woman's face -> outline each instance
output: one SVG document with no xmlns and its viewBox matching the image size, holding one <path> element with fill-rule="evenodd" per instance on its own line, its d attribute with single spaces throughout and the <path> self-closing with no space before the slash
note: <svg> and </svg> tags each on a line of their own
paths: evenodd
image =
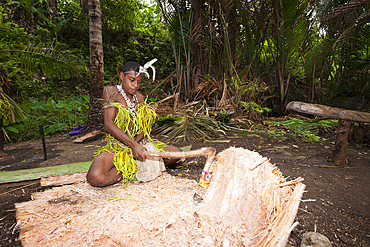
<svg viewBox="0 0 370 247">
<path fill-rule="evenodd" d="M 140 73 L 137 77 L 136 74 L 138 74 L 134 71 L 128 71 L 124 73 L 122 72 L 120 72 L 120 77 L 122 81 L 122 87 L 126 93 L 132 96 L 134 95 L 139 88 L 142 81 L 142 76 Z"/>
</svg>

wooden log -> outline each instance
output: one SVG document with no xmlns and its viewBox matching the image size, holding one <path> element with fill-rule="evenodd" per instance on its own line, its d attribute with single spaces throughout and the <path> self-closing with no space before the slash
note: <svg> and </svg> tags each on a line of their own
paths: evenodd
<svg viewBox="0 0 370 247">
<path fill-rule="evenodd" d="M 42 187 L 51 186 L 55 186 L 71 184 L 80 182 L 84 182 L 86 180 L 86 176 L 87 172 L 81 172 L 77 173 L 67 174 L 61 175 L 48 177 L 44 177 L 40 179 L 40 184 Z"/>
<path fill-rule="evenodd" d="M 339 120 L 337 130 L 334 147 L 334 150 L 331 152 L 333 153 L 332 162 L 335 165 L 340 166 L 344 166 L 345 164 L 346 155 L 348 139 L 348 136 L 350 128 L 350 121 L 343 120 Z"/>
<path fill-rule="evenodd" d="M 370 113 L 362 112 L 355 111 L 332 107 L 316 104 L 305 103 L 303 102 L 292 101 L 286 106 L 287 110 L 291 110 L 303 113 L 334 119 L 338 119 L 359 122 L 370 122 Z"/>
</svg>

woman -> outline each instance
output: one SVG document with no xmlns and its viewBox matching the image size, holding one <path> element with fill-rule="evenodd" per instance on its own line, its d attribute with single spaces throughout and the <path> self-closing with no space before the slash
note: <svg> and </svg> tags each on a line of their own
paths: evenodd
<svg viewBox="0 0 370 247">
<path fill-rule="evenodd" d="M 98 151 L 98 155 L 93 162 L 87 174 L 87 182 L 93 186 L 106 186 L 117 182 L 122 179 L 126 184 L 128 180 L 134 180 L 138 169 L 145 170 L 151 164 L 139 162 L 146 160 L 143 152 L 150 148 L 156 148 L 163 151 L 179 152 L 181 149 L 160 142 L 150 137 L 151 126 L 154 122 L 156 114 L 150 106 L 144 102 L 144 98 L 141 94 L 137 92 L 142 81 L 142 77 L 141 73 L 147 73 L 145 69 L 135 62 L 127 62 L 123 67 L 120 73 L 121 85 L 107 87 L 104 92 L 104 121 L 105 129 L 109 134 L 107 138 L 108 144 Z M 168 164 L 175 163 L 178 159 L 165 159 L 163 163 Z M 161 169 L 165 169 L 163 164 Z"/>
</svg>

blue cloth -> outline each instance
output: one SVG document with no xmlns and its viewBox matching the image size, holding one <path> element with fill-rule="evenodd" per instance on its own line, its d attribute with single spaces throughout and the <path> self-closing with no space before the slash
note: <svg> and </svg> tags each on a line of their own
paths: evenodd
<svg viewBox="0 0 370 247">
<path fill-rule="evenodd" d="M 82 124 L 84 125 L 81 125 L 75 128 L 69 132 L 69 136 L 75 135 L 78 134 L 83 131 L 86 126 L 86 124 Z"/>
</svg>

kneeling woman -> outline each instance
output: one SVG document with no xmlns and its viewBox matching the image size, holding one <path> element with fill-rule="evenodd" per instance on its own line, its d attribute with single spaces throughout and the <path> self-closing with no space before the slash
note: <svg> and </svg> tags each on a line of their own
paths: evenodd
<svg viewBox="0 0 370 247">
<path fill-rule="evenodd" d="M 180 148 L 168 145 L 151 138 L 150 135 L 151 127 L 154 122 L 156 114 L 150 106 L 144 102 L 144 98 L 141 94 L 137 93 L 142 79 L 141 73 L 146 72 L 137 62 L 127 62 L 123 67 L 120 73 L 121 85 L 107 87 L 104 92 L 104 123 L 106 132 L 108 132 L 107 140 L 108 144 L 99 150 L 87 174 L 87 180 L 90 185 L 100 187 L 110 185 L 122 180 L 126 183 L 130 180 L 150 181 L 159 175 L 165 169 L 164 165 L 174 163 L 178 159 L 164 159 L 164 164 L 162 160 L 147 160 L 142 152 L 157 150 L 175 152 L 181 151 Z"/>
</svg>

